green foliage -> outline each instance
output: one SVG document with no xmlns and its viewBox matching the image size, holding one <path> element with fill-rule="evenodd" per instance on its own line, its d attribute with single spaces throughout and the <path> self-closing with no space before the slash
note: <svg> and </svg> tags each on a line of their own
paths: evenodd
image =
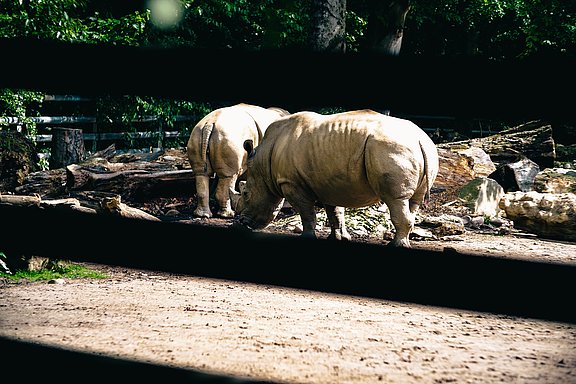
<svg viewBox="0 0 576 384">
<path fill-rule="evenodd" d="M 104 43 L 114 45 L 139 45 L 147 42 L 146 31 L 146 26 L 150 13 L 135 11 L 118 18 L 103 16 L 97 13 L 89 14 L 88 8 L 89 0 L 36 0 L 32 1 L 0 0 L 0 37 L 9 38 L 37 38 L 62 41 L 86 43 Z M 32 121 L 31 117 L 39 115 L 39 109 L 42 105 L 44 93 L 25 90 L 18 90 L 2 89 L 0 93 L 0 117 L 16 117 L 26 128 L 25 133 L 33 138 L 37 133 L 36 124 Z M 7 121 L 0 120 L 0 130 L 8 125 Z M 122 116 L 121 121 L 125 121 L 129 116 Z M 47 164 L 40 164 L 41 168 Z"/>
<path fill-rule="evenodd" d="M 89 0 L 38 0 L 30 1 L 8 0 L 0 0 L 0 37 L 10 38 L 15 37 L 37 38 L 62 41 L 90 43 L 104 43 L 128 45 L 138 45 L 144 42 L 146 24 L 149 18 L 149 12 L 140 12 L 136 10 L 132 13 L 118 18 L 105 17 L 97 13 L 89 14 L 88 8 Z"/>
<path fill-rule="evenodd" d="M 311 1 L 303 0 L 286 0 L 282 1 L 268 0 L 210 0 L 199 2 L 191 0 L 182 0 L 185 10 L 183 20 L 177 27 L 168 31 L 152 27 L 148 31 L 148 43 L 158 46 L 192 46 L 202 48 L 230 48 L 248 50 L 273 49 L 291 47 L 303 47 L 306 39 L 309 17 L 308 9 Z"/>
<path fill-rule="evenodd" d="M 0 0 L 0 38 L 33 38 L 82 43 L 130 46 L 186 47 L 255 50 L 287 48 L 306 48 L 310 28 L 311 0 L 180 0 L 182 20 L 171 28 L 161 28 L 155 25 L 150 3 L 116 4 L 110 9 L 94 0 Z M 575 55 L 576 51 L 576 3 L 557 0 L 544 1 L 508 0 L 417 0 L 411 2 L 411 8 L 407 15 L 401 55 L 449 56 L 466 55 L 503 59 L 531 56 L 546 53 Z M 101 132 L 135 130 L 131 120 L 146 115 L 159 116 L 164 129 L 171 129 L 176 126 L 174 117 L 179 114 L 191 113 L 199 118 L 213 109 L 211 105 L 141 96 L 101 97 L 98 103 L 98 121 Z M 26 134 L 35 135 L 36 128 L 30 117 L 37 116 L 42 102 L 42 93 L 22 90 L 0 90 L 0 116 L 16 116 L 25 124 Z M 346 39 L 348 52 L 357 52 L 362 49 L 360 43 L 367 29 L 371 0 L 347 0 Z M 191 126 L 180 125 L 183 131 L 179 142 L 183 142 Z M 6 126 L 6 122 L 0 122 L 0 130 Z M 127 146 L 134 145 L 127 139 Z"/>
<path fill-rule="evenodd" d="M 324 115 L 339 113 L 347 111 L 346 110 L 346 109 L 342 107 L 336 107 L 332 106 L 334 107 L 326 107 L 320 108 L 317 112 Z"/>
<path fill-rule="evenodd" d="M 200 2 L 192 0 L 181 0 L 183 19 L 173 28 L 158 28 L 152 22 L 151 3 L 142 8 L 124 6 L 127 11 L 120 15 L 102 10 L 94 0 L 38 0 L 32 1 L 0 0 L 0 37 L 31 37 L 64 41 L 125 45 L 184 46 L 256 50 L 292 47 L 305 47 L 310 26 L 311 0 L 207 0 Z M 524 56 L 540 52 L 567 53 L 575 47 L 576 20 L 574 3 L 557 0 L 546 1 L 506 0 L 421 0 L 412 2 L 407 16 L 403 52 L 411 54 L 474 54 L 500 58 Z M 366 32 L 370 0 L 348 0 L 346 22 L 348 50 L 359 51 L 359 41 Z"/>
<path fill-rule="evenodd" d="M 97 99 L 97 108 L 98 112 L 97 121 L 100 132 L 115 131 L 135 132 L 137 127 L 133 121 L 153 116 L 160 120 L 147 123 L 150 132 L 157 132 L 160 124 L 163 131 L 175 129 L 176 123 L 176 117 L 180 115 L 197 116 L 197 121 L 215 108 L 208 103 L 203 103 L 144 96 L 124 95 L 126 96 L 107 96 Z M 178 147 L 185 144 L 196 120 L 180 127 L 179 136 L 169 145 Z M 130 148 L 134 147 L 135 141 L 127 136 L 124 143 Z M 158 137 L 154 137 L 153 141 L 158 142 Z"/>
<path fill-rule="evenodd" d="M 45 171 L 49 170 L 50 166 L 49 161 L 51 149 L 46 148 L 39 150 L 39 155 L 38 166 L 41 171 Z"/>
<path fill-rule="evenodd" d="M 68 0 L 36 0 L 32 1 L 0 0 L 0 35 L 2 37 L 31 37 L 56 40 L 69 41 L 74 41 L 85 40 L 85 28 L 81 19 L 76 16 L 81 14 L 83 8 L 85 7 L 86 1 Z"/>
<path fill-rule="evenodd" d="M 0 89 L 0 130 L 8 126 L 8 122 L 1 119 L 3 117 L 16 117 L 22 125 L 26 126 L 26 133 L 32 135 L 36 135 L 36 123 L 30 118 L 39 115 L 39 108 L 41 107 L 44 97 L 44 93 L 32 91 L 24 90 Z"/>
<path fill-rule="evenodd" d="M 575 55 L 576 7 L 560 0 L 544 1 L 504 0 L 439 0 L 425 1 L 415 1 L 407 17 L 405 37 L 402 48 L 404 53 L 433 55 L 476 55 L 498 59 L 508 59 L 546 53 Z"/>
<path fill-rule="evenodd" d="M 368 22 L 366 16 L 362 17 L 353 10 L 348 9 L 346 17 L 346 48 L 348 52 L 358 52 L 360 49 L 360 40 L 364 37 L 365 31 L 367 27 Z"/>
<path fill-rule="evenodd" d="M 71 263 L 57 262 L 59 263 L 52 263 L 50 267 L 42 269 L 37 271 L 19 270 L 12 273 L 0 272 L 0 278 L 6 278 L 17 281 L 24 279 L 30 281 L 38 281 L 55 279 L 60 278 L 75 279 L 79 278 L 94 279 L 98 279 L 107 278 L 107 275 L 98 271 L 95 271 L 80 265 Z"/>
<path fill-rule="evenodd" d="M 122 17 L 118 19 L 110 18 L 100 18 L 98 13 L 87 18 L 86 31 L 84 37 L 83 42 L 94 43 L 105 43 L 113 45 L 118 45 L 137 46 L 146 44 L 147 40 L 146 32 L 148 20 L 150 16 L 149 12 L 144 13 L 136 11 L 133 13 Z"/>
</svg>

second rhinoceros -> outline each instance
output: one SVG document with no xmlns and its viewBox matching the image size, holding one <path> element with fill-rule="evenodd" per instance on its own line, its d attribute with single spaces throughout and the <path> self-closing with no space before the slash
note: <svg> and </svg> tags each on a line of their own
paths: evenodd
<svg viewBox="0 0 576 384">
<path fill-rule="evenodd" d="M 236 215 L 233 226 L 255 229 L 263 229 L 275 219 L 284 197 L 300 216 L 303 228 L 302 236 L 315 237 L 316 216 L 315 205 L 320 204 L 325 208 L 331 228 L 330 238 L 347 240 L 351 238 L 344 224 L 344 207 L 359 208 L 382 202 L 388 206 L 396 234 L 389 245 L 410 248 L 409 235 L 413 228 L 417 210 L 429 194 L 438 172 L 439 164 L 437 148 L 428 135 L 420 128 L 410 121 L 381 114 L 371 110 L 358 110 L 328 115 L 323 115 L 312 112 L 301 112 L 279 119 L 269 126 L 259 146 L 255 149 L 249 140 L 243 144 L 249 154 L 245 185 L 241 194 L 235 194 L 235 205 Z"/>
<path fill-rule="evenodd" d="M 231 106 L 217 109 L 204 116 L 195 126 L 192 130 L 187 145 L 187 155 L 195 176 L 197 203 L 194 215 L 199 217 L 210 218 L 212 214 L 209 204 L 210 189 L 209 180 L 212 175 L 218 177 L 215 194 L 216 200 L 219 206 L 218 216 L 229 218 L 234 216 L 230 202 L 230 189 L 234 190 L 238 175 L 244 171 L 247 157 L 243 144 L 245 140 L 252 140 L 257 145 L 270 123 L 282 116 L 289 114 L 285 109 L 274 107 L 266 108 L 249 104 L 241 103 Z"/>
</svg>

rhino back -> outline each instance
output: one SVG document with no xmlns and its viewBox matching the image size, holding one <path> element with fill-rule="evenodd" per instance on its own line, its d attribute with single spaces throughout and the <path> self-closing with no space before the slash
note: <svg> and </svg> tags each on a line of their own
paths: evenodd
<svg viewBox="0 0 576 384">
<path fill-rule="evenodd" d="M 243 142 L 246 140 L 253 140 L 256 144 L 259 140 L 259 135 L 253 118 L 246 112 L 246 107 L 236 107 L 232 106 L 225 109 L 219 115 L 214 127 L 209 143 L 209 154 L 210 162 L 214 171 L 221 177 L 230 177 L 242 170 L 246 163 L 246 154 L 243 148 Z"/>
<path fill-rule="evenodd" d="M 263 133 L 260 129 L 264 129 L 279 116 L 279 112 L 248 104 L 241 103 L 235 105 L 214 110 L 201 119 L 192 130 L 187 146 L 187 153 L 192 169 L 197 173 L 203 173 L 205 169 L 210 173 L 214 172 L 223 177 L 230 177 L 242 170 L 246 163 L 246 155 L 242 145 L 244 141 L 250 139 L 257 145 Z"/>
<path fill-rule="evenodd" d="M 421 179 L 420 174 L 425 166 L 418 140 L 421 130 L 411 122 L 386 116 L 370 111 L 355 111 L 353 112 L 330 115 L 321 115 L 309 112 L 299 113 L 280 119 L 270 126 L 256 154 L 260 159 L 262 169 L 266 168 L 268 163 L 270 169 L 261 172 L 273 181 L 277 190 L 286 191 L 286 187 L 296 188 L 310 198 L 328 204 L 350 207 L 362 207 L 379 202 L 382 195 L 404 195 L 414 191 Z"/>
</svg>

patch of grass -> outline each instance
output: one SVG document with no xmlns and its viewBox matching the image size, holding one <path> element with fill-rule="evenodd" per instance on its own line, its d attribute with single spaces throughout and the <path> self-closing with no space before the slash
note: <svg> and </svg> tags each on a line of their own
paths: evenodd
<svg viewBox="0 0 576 384">
<path fill-rule="evenodd" d="M 75 278 L 98 279 L 105 278 L 108 276 L 101 272 L 92 270 L 83 266 L 77 264 L 60 262 L 49 268 L 42 269 L 37 271 L 20 270 L 10 274 L 4 272 L 0 272 L 0 278 L 6 278 L 17 281 L 23 279 L 30 281 L 35 281 L 48 280 L 60 278 L 70 279 Z"/>
</svg>

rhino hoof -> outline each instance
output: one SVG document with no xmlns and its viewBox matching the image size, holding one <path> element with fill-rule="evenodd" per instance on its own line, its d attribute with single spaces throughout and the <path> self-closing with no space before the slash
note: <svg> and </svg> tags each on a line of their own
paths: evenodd
<svg viewBox="0 0 576 384">
<path fill-rule="evenodd" d="M 194 216 L 201 218 L 210 218 L 212 217 L 212 213 L 209 211 L 208 211 L 201 209 L 196 209 L 194 212 Z"/>
<path fill-rule="evenodd" d="M 234 211 L 230 210 L 220 210 L 217 215 L 220 217 L 225 218 L 233 218 L 235 214 Z"/>
<path fill-rule="evenodd" d="M 394 248 L 401 248 L 410 249 L 411 247 L 410 243 L 407 241 L 399 241 L 391 240 L 387 245 L 387 247 Z"/>
<path fill-rule="evenodd" d="M 342 234 L 330 233 L 329 237 L 328 235 L 328 240 L 341 241 L 351 241 L 351 237 L 347 232 L 346 234 Z"/>
</svg>

